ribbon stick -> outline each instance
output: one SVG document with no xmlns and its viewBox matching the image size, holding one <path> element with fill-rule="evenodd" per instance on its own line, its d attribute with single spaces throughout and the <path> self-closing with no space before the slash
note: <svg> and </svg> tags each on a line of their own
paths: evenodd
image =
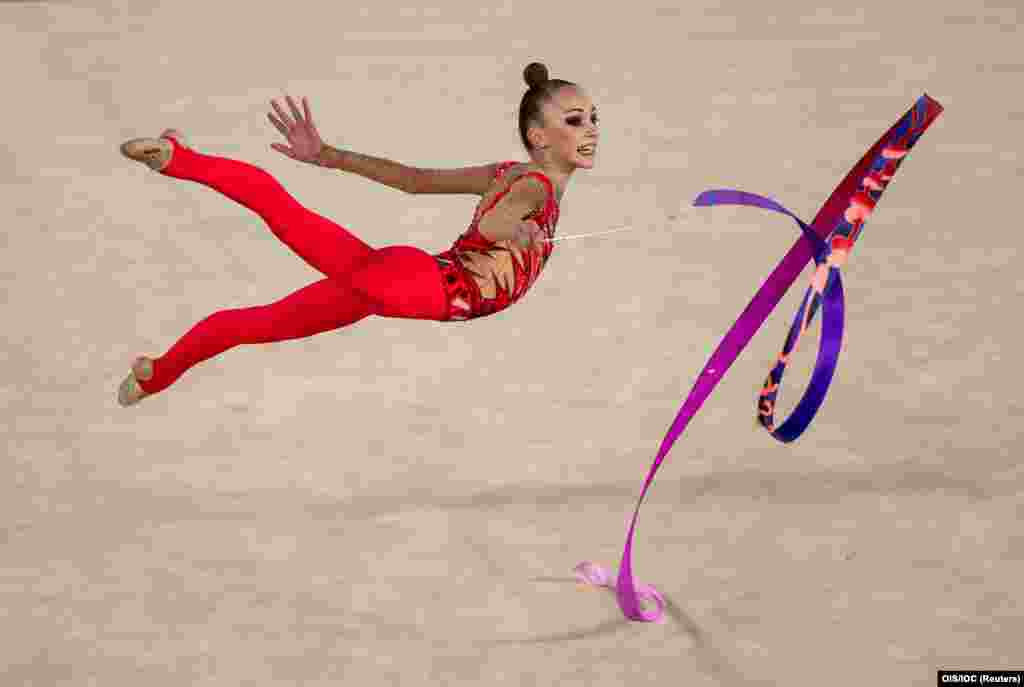
<svg viewBox="0 0 1024 687">
<path fill-rule="evenodd" d="M 557 236 L 553 238 L 543 239 L 543 242 L 548 242 L 553 243 L 561 241 L 588 237 L 597 236 L 632 230 L 634 227 L 630 226 L 626 226 L 597 232 L 562 236 Z"/>
<path fill-rule="evenodd" d="M 836 188 L 809 225 L 774 200 L 743 191 L 720 189 L 703 192 L 694 202 L 694 206 L 745 205 L 782 213 L 794 219 L 803 233 L 762 285 L 712 354 L 666 434 L 645 481 L 630 524 L 616 583 L 616 596 L 624 616 L 635 621 L 663 622 L 665 600 L 652 586 L 635 584 L 631 562 L 632 546 L 640 508 L 655 475 L 676 440 L 811 259 L 817 268 L 776 364 L 765 383 L 758 401 L 758 420 L 778 441 L 791 442 L 806 430 L 821 405 L 835 371 L 843 334 L 844 306 L 842 283 L 839 272 L 866 220 L 907 153 L 943 110 L 940 104 L 925 94 L 870 148 Z M 822 338 L 816 365 L 809 386 L 790 418 L 776 429 L 773 420 L 774 404 L 785 365 L 819 308 L 823 310 Z M 599 565 L 585 561 L 576 567 L 577 577 L 585 584 L 611 587 L 611 576 Z M 644 600 L 655 603 L 653 610 L 641 608 Z"/>
</svg>

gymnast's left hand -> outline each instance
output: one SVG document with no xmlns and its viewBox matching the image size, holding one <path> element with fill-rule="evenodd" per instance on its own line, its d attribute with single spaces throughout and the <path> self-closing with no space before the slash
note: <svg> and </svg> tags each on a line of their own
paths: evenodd
<svg viewBox="0 0 1024 687">
<path fill-rule="evenodd" d="M 279 144 L 270 144 L 273 149 L 293 159 L 306 163 L 317 164 L 324 144 L 315 126 L 307 100 L 303 96 L 301 113 L 291 96 L 286 96 L 286 101 L 292 114 L 287 113 L 275 100 L 271 100 L 271 104 L 276 113 L 267 113 L 270 121 L 286 139 L 289 145 Z"/>
<path fill-rule="evenodd" d="M 521 248 L 525 250 L 530 248 L 534 243 L 543 239 L 544 235 L 543 231 L 535 221 L 531 220 L 524 220 L 519 222 L 515 230 L 515 240 Z"/>
</svg>

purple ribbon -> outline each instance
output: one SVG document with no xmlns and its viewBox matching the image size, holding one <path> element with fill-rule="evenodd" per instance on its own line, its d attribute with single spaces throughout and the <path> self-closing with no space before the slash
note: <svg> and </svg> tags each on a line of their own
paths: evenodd
<svg viewBox="0 0 1024 687">
<path fill-rule="evenodd" d="M 694 202 L 698 206 L 730 204 L 756 207 L 789 215 L 800 227 L 802 234 L 768 277 L 725 336 L 699 375 L 689 395 L 669 428 L 646 478 L 629 527 L 616 585 L 617 602 L 627 619 L 657 623 L 663 620 L 665 604 L 663 597 L 652 587 L 643 584 L 638 590 L 632 574 L 632 545 L 640 508 L 656 473 L 673 445 L 710 394 L 811 259 L 829 272 L 824 287 L 814 293 L 809 289 L 793 327 L 804 322 L 805 308 L 811 307 L 808 324 L 818 301 L 824 304 L 822 345 L 810 387 L 792 417 L 797 426 L 787 422 L 772 434 L 781 441 L 791 441 L 804 430 L 820 406 L 835 369 L 842 337 L 843 319 L 843 293 L 838 267 L 827 263 L 830 253 L 826 239 L 833 237 L 846 253 L 859 234 L 863 221 L 907 152 L 942 111 L 942 106 L 924 94 L 909 111 L 875 143 L 835 189 L 809 226 L 773 199 L 741 191 L 724 189 L 703 192 Z M 579 580 L 588 584 L 611 587 L 611 577 L 602 567 L 590 562 L 582 562 L 575 568 Z M 792 330 L 786 346 L 795 347 L 796 339 Z M 641 605 L 646 600 L 654 603 L 655 608 L 646 610 Z"/>
</svg>

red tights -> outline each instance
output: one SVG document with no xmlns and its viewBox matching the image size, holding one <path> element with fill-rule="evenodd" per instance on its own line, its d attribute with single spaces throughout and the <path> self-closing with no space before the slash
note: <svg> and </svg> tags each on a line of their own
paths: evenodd
<svg viewBox="0 0 1024 687">
<path fill-rule="evenodd" d="M 243 162 L 205 155 L 174 142 L 173 158 L 161 174 L 200 183 L 217 191 L 257 213 L 280 240 L 325 277 L 272 304 L 215 312 L 196 324 L 162 356 L 154 360 L 154 376 L 140 384 L 146 393 L 156 393 L 168 387 L 191 367 L 235 346 L 303 338 L 350 325 L 371 315 L 412 319 L 443 320 L 447 318 L 447 305 L 440 270 L 433 257 L 416 247 L 398 246 L 374 249 L 345 229 L 303 207 L 266 171 Z"/>
</svg>

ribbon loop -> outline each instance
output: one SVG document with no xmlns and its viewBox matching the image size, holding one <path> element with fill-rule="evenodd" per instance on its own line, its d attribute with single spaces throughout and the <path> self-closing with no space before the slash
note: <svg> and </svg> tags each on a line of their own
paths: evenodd
<svg viewBox="0 0 1024 687">
<path fill-rule="evenodd" d="M 782 351 L 775 366 L 766 380 L 758 402 L 758 420 L 777 440 L 787 443 L 794 441 L 807 429 L 823 402 L 836 370 L 844 328 L 844 297 L 839 269 L 832 267 L 827 270 L 828 280 L 820 292 L 813 286 L 809 287 L 791 328 Z M 822 332 L 816 364 L 806 391 L 789 418 L 776 429 L 773 422 L 775 404 L 785 368 L 801 337 L 810 326 L 819 303 L 823 303 Z"/>
</svg>

